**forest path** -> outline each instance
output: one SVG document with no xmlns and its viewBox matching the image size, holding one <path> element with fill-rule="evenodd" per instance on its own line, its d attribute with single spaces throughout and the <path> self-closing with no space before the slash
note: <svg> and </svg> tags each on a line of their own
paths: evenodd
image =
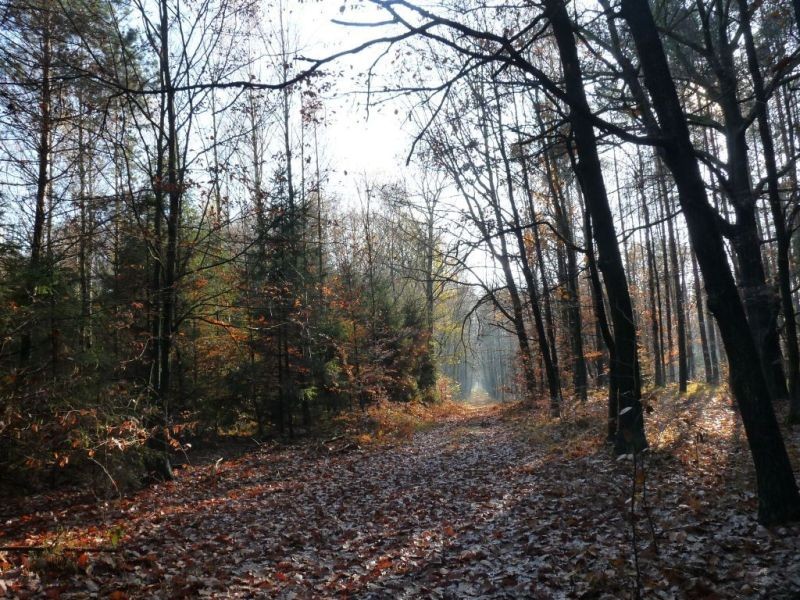
<svg viewBox="0 0 800 600">
<path fill-rule="evenodd" d="M 538 480 L 524 475 L 533 472 L 541 459 L 500 416 L 494 406 L 471 408 L 468 418 L 458 417 L 414 435 L 408 443 L 330 455 L 295 450 L 245 457 L 241 462 L 225 466 L 217 486 L 225 491 L 212 499 L 188 498 L 179 504 L 213 502 L 214 517 L 205 516 L 197 530 L 192 529 L 194 517 L 170 519 L 169 528 L 180 537 L 174 541 L 188 549 L 200 542 L 209 552 L 193 566 L 204 585 L 218 582 L 218 593 L 246 597 L 258 586 L 266 597 L 299 598 L 346 595 L 369 598 L 396 598 L 492 596 L 514 598 L 529 596 L 539 567 L 546 561 L 533 543 L 536 535 L 530 532 L 541 516 L 531 514 L 543 509 Z M 226 543 L 215 543 L 210 533 L 225 530 Z M 145 523 L 144 536 L 152 527 Z"/>
<path fill-rule="evenodd" d="M 614 460 L 580 419 L 569 426 L 533 424 L 523 415 L 491 405 L 471 408 L 399 443 L 357 449 L 308 444 L 266 447 L 218 465 L 191 466 L 179 471 L 177 479 L 105 505 L 87 504 L 6 521 L 0 544 L 49 544 L 57 532 L 67 546 L 109 546 L 109 535 L 121 537 L 117 550 L 110 552 L 67 553 L 69 567 L 56 578 L 42 579 L 30 565 L 0 564 L 0 595 L 40 597 L 44 591 L 54 598 L 337 598 L 629 598 L 634 573 L 627 510 L 630 462 Z M 648 479 L 659 492 L 653 501 L 655 524 L 661 530 L 659 558 L 649 549 L 648 525 L 642 516 L 638 525 L 644 586 L 660 598 L 790 598 L 800 587 L 793 532 L 767 541 L 751 518 L 753 504 L 739 493 L 714 497 L 723 488 L 681 478 L 668 457 L 662 457 Z M 708 548 L 717 548 L 713 564 L 708 561 Z"/>
<path fill-rule="evenodd" d="M 305 598 L 346 596 L 364 598 L 471 597 L 530 598 L 547 571 L 548 555 L 537 532 L 558 517 L 559 496 L 544 499 L 541 476 L 535 476 L 544 455 L 521 438 L 496 405 L 481 405 L 414 435 L 408 441 L 390 445 L 332 452 L 321 446 L 269 447 L 214 466 L 188 467 L 178 472 L 177 479 L 99 508 L 85 504 L 52 516 L 40 515 L 23 527 L 27 536 L 2 543 L 42 544 L 58 528 L 69 545 L 98 546 L 111 530 L 122 536 L 119 553 L 91 553 L 79 562 L 90 560 L 89 577 L 82 573 L 58 580 L 60 597 L 87 592 L 120 597 L 193 597 L 197 596 Z M 51 584 L 26 577 L 26 588 L 39 591 Z"/>
</svg>

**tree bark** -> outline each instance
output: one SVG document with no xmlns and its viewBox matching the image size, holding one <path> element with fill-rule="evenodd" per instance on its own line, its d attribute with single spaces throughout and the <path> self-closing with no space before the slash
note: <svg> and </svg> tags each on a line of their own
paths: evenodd
<svg viewBox="0 0 800 600">
<path fill-rule="evenodd" d="M 647 447 L 644 429 L 637 347 L 637 339 L 632 305 L 600 163 L 590 109 L 586 96 L 576 45 L 566 5 L 560 0 L 547 0 L 545 4 L 561 58 L 566 93 L 570 102 L 569 118 L 573 130 L 578 157 L 577 174 L 592 221 L 594 234 L 599 254 L 597 264 L 603 275 L 614 329 L 615 354 L 612 361 L 611 377 L 616 379 L 619 412 L 615 449 L 618 453 L 639 451 Z"/>
<path fill-rule="evenodd" d="M 678 360 L 678 384 L 680 393 L 685 393 L 687 389 L 688 375 L 686 327 L 685 322 L 684 300 L 680 276 L 678 252 L 672 214 L 672 204 L 670 200 L 661 163 L 657 160 L 657 176 L 661 193 L 660 193 L 664 214 L 667 221 L 668 243 L 670 266 L 672 278 L 672 287 L 677 328 Z"/>
<path fill-rule="evenodd" d="M 791 280 L 789 259 L 790 241 L 786 225 L 779 189 L 779 179 L 769 118 L 768 99 L 754 43 L 747 0 L 738 0 L 741 27 L 744 35 L 748 65 L 753 84 L 759 133 L 764 155 L 765 168 L 767 176 L 768 198 L 774 226 L 777 245 L 777 260 L 778 284 L 785 327 L 789 385 L 788 390 L 790 401 L 790 420 L 800 422 L 800 352 L 798 348 L 798 338 L 796 318 L 791 291 Z"/>
<path fill-rule="evenodd" d="M 760 363 L 758 349 L 749 327 L 744 326 L 746 315 L 727 261 L 722 238 L 713 209 L 708 203 L 705 186 L 691 141 L 688 127 L 650 8 L 646 0 L 621 0 L 622 15 L 629 27 L 642 65 L 645 84 L 649 92 L 664 135 L 664 159 L 674 176 L 693 248 L 698 259 L 708 293 L 709 305 L 719 325 L 731 368 L 731 386 L 742 416 L 756 471 L 759 503 L 758 516 L 763 525 L 781 523 L 800 517 L 800 496 L 772 406 L 768 387 Z"/>
<path fill-rule="evenodd" d="M 42 16 L 43 22 L 41 43 L 42 49 L 39 136 L 37 152 L 38 164 L 34 216 L 30 255 L 23 293 L 23 302 L 35 310 L 36 289 L 41 273 L 46 217 L 46 204 L 50 180 L 50 166 L 52 115 L 52 90 L 51 73 L 52 51 L 51 10 L 44 10 Z M 27 367 L 31 359 L 33 328 L 36 318 L 32 313 L 29 323 L 24 329 L 21 335 L 19 350 L 19 363 L 21 368 Z"/>
<path fill-rule="evenodd" d="M 711 357 L 709 349 L 708 337 L 706 329 L 705 314 L 703 306 L 702 295 L 696 257 L 692 252 L 692 267 L 698 323 L 699 331 L 700 329 L 701 345 L 704 369 L 705 382 L 712 385 L 716 383 L 711 361 Z"/>
</svg>

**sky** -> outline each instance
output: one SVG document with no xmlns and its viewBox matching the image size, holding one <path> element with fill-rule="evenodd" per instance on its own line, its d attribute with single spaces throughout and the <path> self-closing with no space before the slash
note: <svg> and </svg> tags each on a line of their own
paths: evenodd
<svg viewBox="0 0 800 600">
<path fill-rule="evenodd" d="M 320 131 L 325 147 L 324 153 L 332 170 L 329 181 L 331 185 L 344 191 L 350 191 L 353 185 L 363 180 L 365 175 L 370 179 L 394 179 L 405 172 L 405 161 L 413 139 L 413 130 L 404 120 L 405 108 L 397 102 L 382 106 L 373 106 L 367 112 L 366 99 L 366 73 L 377 56 L 376 50 L 368 50 L 359 54 L 343 57 L 329 67 L 329 71 L 341 71 L 344 76 L 336 78 L 336 83 L 325 101 L 326 128 Z M 342 19 L 365 21 L 381 13 L 376 8 L 352 2 L 345 4 L 339 0 L 306 1 L 288 0 L 287 12 L 290 28 L 296 31 L 302 54 L 310 58 L 320 58 L 358 45 L 375 37 L 376 32 L 373 28 L 350 27 L 333 22 Z M 383 61 L 375 71 L 378 78 L 386 72 L 388 61 Z"/>
<path fill-rule="evenodd" d="M 406 161 L 418 130 L 417 126 L 407 120 L 410 107 L 407 97 L 391 101 L 377 93 L 372 100 L 383 100 L 366 111 L 366 73 L 387 45 L 380 45 L 357 54 L 345 56 L 329 67 L 330 71 L 342 72 L 344 76 L 335 78 L 336 84 L 329 93 L 325 104 L 327 116 L 324 135 L 320 129 L 320 141 L 324 141 L 325 163 L 329 166 L 328 179 L 325 186 L 329 195 L 336 197 L 340 207 L 357 206 L 366 180 L 379 184 L 404 179 L 412 190 L 421 173 L 414 165 L 406 166 Z M 370 22 L 386 20 L 387 14 L 369 3 L 358 0 L 286 0 L 287 22 L 296 35 L 301 54 L 310 58 L 322 58 L 386 35 L 391 28 L 353 27 L 340 24 L 335 21 Z M 468 264 L 488 282 L 498 277 L 497 267 L 486 252 L 475 251 L 470 254 Z M 397 85 L 390 54 L 386 55 L 374 68 L 373 91 L 385 83 Z M 463 198 L 451 187 L 443 197 L 445 203 L 463 208 Z M 452 217 L 457 218 L 457 213 L 452 211 Z M 473 279 L 468 272 L 465 277 Z"/>
</svg>

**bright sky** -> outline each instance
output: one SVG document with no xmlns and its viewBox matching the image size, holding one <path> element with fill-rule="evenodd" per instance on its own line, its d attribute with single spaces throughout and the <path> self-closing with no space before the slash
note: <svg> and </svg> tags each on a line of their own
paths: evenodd
<svg viewBox="0 0 800 600">
<path fill-rule="evenodd" d="M 329 181 L 334 189 L 351 192 L 357 181 L 362 181 L 365 173 L 369 179 L 390 180 L 403 175 L 405 160 L 411 146 L 413 130 L 404 120 L 407 108 L 398 102 L 366 109 L 366 73 L 380 52 L 376 48 L 355 55 L 343 57 L 329 67 L 328 71 L 341 72 L 325 103 L 326 125 L 324 132 L 320 129 L 326 160 L 332 170 Z M 358 45 L 374 38 L 379 33 L 376 29 L 351 27 L 333 23 L 335 19 L 357 21 L 367 21 L 382 14 L 376 7 L 348 3 L 344 11 L 341 0 L 324 0 L 317 2 L 288 0 L 287 15 L 290 27 L 295 31 L 304 55 L 310 58 L 320 58 Z M 388 56 L 376 69 L 374 86 L 389 66 Z"/>
<path fill-rule="evenodd" d="M 373 105 L 387 98 L 375 93 L 368 115 L 366 104 L 366 73 L 388 46 L 382 44 L 357 54 L 341 58 L 327 70 L 341 73 L 325 104 L 328 119 L 323 142 L 325 161 L 330 168 L 326 187 L 329 194 L 333 192 L 345 206 L 357 203 L 358 192 L 364 186 L 364 177 L 378 184 L 404 178 L 412 187 L 420 172 L 413 166 L 404 166 L 418 128 L 407 120 L 410 105 L 405 98 Z M 403 29 L 355 27 L 338 24 L 333 21 L 370 22 L 387 20 L 387 13 L 370 4 L 356 0 L 287 0 L 287 20 L 300 45 L 302 55 L 312 58 L 322 58 Z M 383 84 L 398 85 L 391 53 L 385 56 L 373 71 L 372 90 L 378 90 Z M 484 280 L 489 281 L 499 276 L 494 262 L 484 252 L 472 252 L 468 262 Z M 452 189 L 443 201 L 460 205 L 463 199 Z"/>
</svg>

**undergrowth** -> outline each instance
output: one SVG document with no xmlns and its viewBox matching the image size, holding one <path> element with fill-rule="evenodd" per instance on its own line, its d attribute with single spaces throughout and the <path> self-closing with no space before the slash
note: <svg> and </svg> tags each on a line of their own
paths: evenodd
<svg viewBox="0 0 800 600">
<path fill-rule="evenodd" d="M 469 414 L 470 409 L 467 405 L 451 400 L 443 400 L 437 403 L 429 404 L 417 401 L 406 403 L 381 402 L 370 406 L 362 412 L 343 413 L 334 419 L 334 437 L 343 437 L 362 445 L 369 445 L 391 443 L 410 439 L 416 432 L 427 430 L 447 419 L 463 417 Z"/>
</svg>

